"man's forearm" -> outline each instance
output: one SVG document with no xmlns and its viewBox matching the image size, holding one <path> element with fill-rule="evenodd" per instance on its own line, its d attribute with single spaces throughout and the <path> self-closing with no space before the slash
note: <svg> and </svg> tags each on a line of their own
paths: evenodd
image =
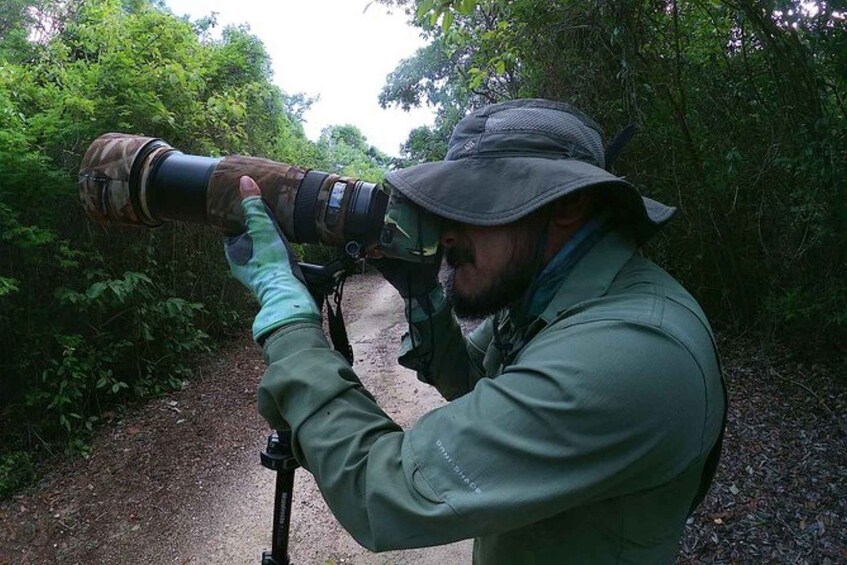
<svg viewBox="0 0 847 565">
<path fill-rule="evenodd" d="M 421 306 L 413 303 L 406 309 L 407 317 L 410 321 L 411 331 L 403 337 L 399 359 L 400 364 L 415 371 L 421 381 L 436 387 L 445 399 L 451 400 L 469 392 L 480 376 L 476 360 L 469 354 L 468 345 L 453 315 L 449 302 L 445 299 L 432 301 L 433 311 L 426 315 Z"/>
<path fill-rule="evenodd" d="M 360 544 L 374 551 L 425 546 L 446 543 L 471 535 L 457 527 L 457 516 L 447 504 L 418 481 L 410 479 L 416 465 L 406 443 L 404 431 L 384 413 L 362 387 L 346 360 L 330 348 L 318 324 L 301 323 L 287 326 L 270 337 L 264 347 L 268 369 L 259 387 L 259 411 L 272 427 L 291 426 L 294 454 L 300 464 L 314 475 L 324 497 L 338 520 Z"/>
</svg>

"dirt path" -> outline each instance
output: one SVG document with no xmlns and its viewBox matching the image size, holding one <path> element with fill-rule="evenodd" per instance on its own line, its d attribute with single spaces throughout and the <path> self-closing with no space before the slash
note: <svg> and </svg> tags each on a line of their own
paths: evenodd
<svg viewBox="0 0 847 565">
<path fill-rule="evenodd" d="M 59 460 L 54 470 L 34 489 L 0 505 L 0 564 L 258 564 L 260 552 L 269 546 L 274 476 L 257 463 L 268 430 L 255 411 L 255 388 L 264 368 L 257 348 L 245 337 L 201 364 L 187 389 L 152 402 L 104 425 L 94 441 L 90 460 Z M 764 352 L 736 340 L 722 344 L 731 408 L 722 459 L 710 496 L 688 522 L 677 562 L 681 564 L 718 563 L 847 563 L 847 389 L 844 374 L 836 368 L 797 362 L 787 352 Z M 378 278 L 359 276 L 348 281 L 345 311 L 359 375 L 386 411 L 406 427 L 442 400 L 395 363 L 396 347 L 404 328 L 399 298 Z M 335 522 L 307 473 L 300 471 L 295 489 L 291 557 L 296 564 L 449 564 L 470 562 L 470 542 L 416 551 L 373 554 L 361 549 Z"/>
<path fill-rule="evenodd" d="M 270 545 L 274 474 L 259 465 L 258 456 L 268 430 L 255 411 L 255 386 L 263 371 L 259 350 L 245 338 L 234 347 L 203 364 L 187 389 L 151 403 L 104 428 L 95 439 L 91 459 L 64 462 L 32 492 L 0 505 L 0 564 L 199 563 L 228 564 L 259 564 L 261 551 Z M 403 426 L 411 425 L 419 416 L 443 402 L 438 395 L 396 364 L 396 348 L 404 327 L 400 298 L 381 279 L 360 275 L 349 280 L 345 294 L 345 311 L 358 374 L 386 412 Z M 361 548 L 334 520 L 309 474 L 300 470 L 296 477 L 291 538 L 291 562 L 299 564 L 351 563 L 356 564 L 399 563 L 443 564 L 470 562 L 470 541 L 437 548 L 375 554 Z"/>
</svg>

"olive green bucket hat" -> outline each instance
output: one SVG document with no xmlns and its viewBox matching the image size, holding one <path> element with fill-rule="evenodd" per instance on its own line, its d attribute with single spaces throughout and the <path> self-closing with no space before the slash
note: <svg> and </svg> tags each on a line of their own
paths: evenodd
<svg viewBox="0 0 847 565">
<path fill-rule="evenodd" d="M 676 209 L 642 196 L 632 184 L 606 170 L 606 159 L 599 125 L 569 104 L 541 99 L 521 99 L 487 106 L 473 112 L 461 120 L 453 131 L 445 160 L 420 165 L 388 173 L 386 182 L 419 206 L 438 216 L 466 224 L 488 226 L 508 224 L 563 196 L 588 188 L 602 189 L 616 216 L 630 225 L 638 241 L 646 240 L 673 215 Z"/>
</svg>

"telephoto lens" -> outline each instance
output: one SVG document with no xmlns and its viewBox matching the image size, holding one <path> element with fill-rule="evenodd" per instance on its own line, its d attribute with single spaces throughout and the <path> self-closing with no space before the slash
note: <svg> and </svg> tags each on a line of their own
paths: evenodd
<svg viewBox="0 0 847 565">
<path fill-rule="evenodd" d="M 235 156 L 216 158 L 183 154 L 160 139 L 109 132 L 95 140 L 85 154 L 79 174 L 80 197 L 87 215 L 97 222 L 147 226 L 155 226 L 167 221 L 184 221 L 211 225 L 228 234 L 239 233 L 244 227 L 238 187 L 240 176 L 248 175 L 258 183 L 263 197 L 287 238 L 296 243 L 321 243 L 334 246 L 358 246 L 362 251 L 378 244 L 384 224 L 389 193 L 377 184 L 255 157 Z"/>
</svg>

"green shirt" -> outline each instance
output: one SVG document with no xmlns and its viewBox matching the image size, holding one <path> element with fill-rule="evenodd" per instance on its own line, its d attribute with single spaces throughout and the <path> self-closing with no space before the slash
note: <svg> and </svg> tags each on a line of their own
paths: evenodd
<svg viewBox="0 0 847 565">
<path fill-rule="evenodd" d="M 509 351 L 494 343 L 493 321 L 487 321 L 465 339 L 448 309 L 426 322 L 415 324 L 415 348 L 407 338 L 400 362 L 417 370 L 420 379 L 433 385 L 452 402 L 423 416 L 410 430 L 402 430 L 370 400 L 346 360 L 329 348 L 318 324 L 302 323 L 283 328 L 264 345 L 269 367 L 259 389 L 259 410 L 273 427 L 283 427 L 283 417 L 293 428 L 295 456 L 314 476 L 333 513 L 359 543 L 375 551 L 442 544 L 476 537 L 474 556 L 478 563 L 670 563 L 674 559 L 688 510 L 698 489 L 704 463 L 719 434 L 725 407 L 718 363 L 707 319 L 691 296 L 664 271 L 638 255 L 633 243 L 616 231 L 604 235 L 574 266 L 540 317 L 516 329 L 506 318 L 500 329 L 514 346 Z"/>
</svg>

